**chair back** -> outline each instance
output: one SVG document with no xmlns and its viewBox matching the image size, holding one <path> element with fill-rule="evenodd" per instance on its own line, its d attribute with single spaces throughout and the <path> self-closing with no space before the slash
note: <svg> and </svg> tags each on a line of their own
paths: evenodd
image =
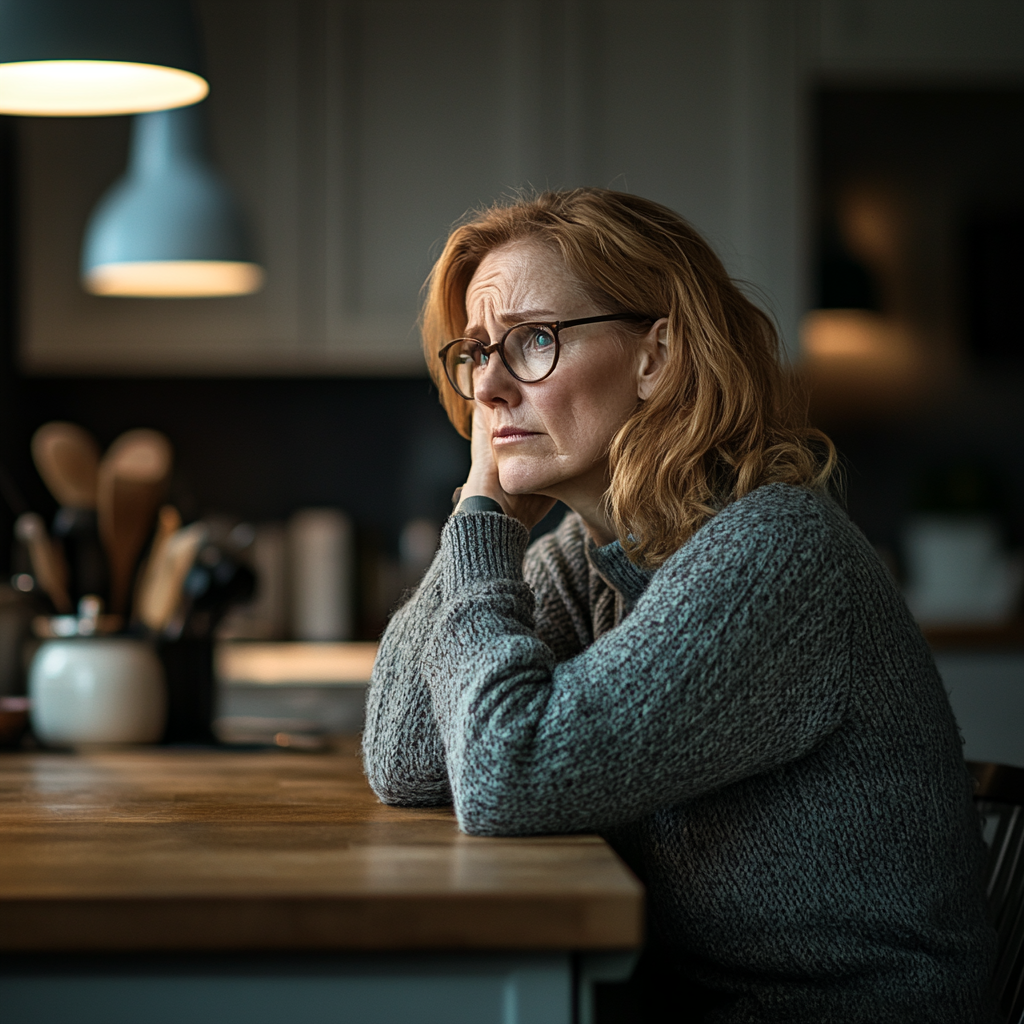
<svg viewBox="0 0 1024 1024">
<path fill-rule="evenodd" d="M 997 934 L 997 954 L 992 986 L 994 1000 L 1000 1017 L 1009 1024 L 1024 1024 L 1024 768 L 968 761 L 968 767 L 975 781 L 975 798 L 983 820 L 984 836 L 989 848 L 984 875 L 984 885 L 991 920 Z"/>
</svg>

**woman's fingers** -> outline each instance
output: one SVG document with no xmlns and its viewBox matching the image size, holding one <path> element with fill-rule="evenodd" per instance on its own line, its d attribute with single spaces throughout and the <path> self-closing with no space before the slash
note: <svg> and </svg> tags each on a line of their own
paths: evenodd
<svg viewBox="0 0 1024 1024">
<path fill-rule="evenodd" d="M 471 452 L 472 460 L 472 468 L 482 471 L 493 472 L 496 478 L 497 470 L 492 451 L 491 441 L 490 417 L 487 410 L 478 408 L 474 412 L 472 420 Z"/>
<path fill-rule="evenodd" d="M 491 429 L 489 411 L 486 407 L 477 406 L 474 410 L 471 443 L 472 464 L 468 478 L 461 490 L 460 500 L 473 495 L 482 495 L 498 501 L 506 513 L 520 520 L 527 528 L 531 528 L 545 516 L 555 503 L 554 499 L 535 494 L 509 495 L 501 486 L 491 443 Z"/>
<path fill-rule="evenodd" d="M 486 412 L 478 407 L 474 410 L 471 439 L 471 467 L 466 482 L 461 489 L 461 500 L 474 495 L 486 496 L 499 502 L 505 510 L 509 510 L 508 502 L 509 498 L 501 488 L 491 446 L 489 418 Z"/>
</svg>

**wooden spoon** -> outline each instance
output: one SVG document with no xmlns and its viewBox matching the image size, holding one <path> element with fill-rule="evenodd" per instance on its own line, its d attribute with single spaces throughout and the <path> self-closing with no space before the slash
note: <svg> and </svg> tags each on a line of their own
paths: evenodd
<svg viewBox="0 0 1024 1024">
<path fill-rule="evenodd" d="M 172 466 L 172 448 L 166 436 L 152 430 L 140 429 L 126 432 L 113 442 L 98 466 L 97 513 L 100 536 L 107 553 L 110 572 L 110 609 L 115 614 L 125 615 L 136 562 L 152 528 L 155 513 L 167 490 Z"/>
<path fill-rule="evenodd" d="M 181 527 L 181 515 L 174 506 L 166 505 L 159 510 L 155 534 L 148 557 L 140 571 L 134 601 L 134 612 L 137 618 L 150 628 L 156 630 L 160 629 L 160 610 L 163 604 L 161 597 L 163 578 L 166 573 L 167 550 L 170 540 Z"/>
<path fill-rule="evenodd" d="M 139 618 L 153 631 L 162 632 L 170 625 L 181 604 L 184 582 L 208 536 L 208 529 L 204 523 L 198 522 L 177 530 L 161 548 L 159 562 L 155 565 L 151 582 L 146 590 L 144 599 L 140 601 Z"/>
<path fill-rule="evenodd" d="M 51 493 L 61 506 L 76 508 L 95 509 L 97 501 L 97 474 L 100 456 L 99 447 L 92 435 L 77 425 L 65 422 L 50 422 L 40 427 L 32 437 L 31 450 L 37 470 Z"/>
</svg>

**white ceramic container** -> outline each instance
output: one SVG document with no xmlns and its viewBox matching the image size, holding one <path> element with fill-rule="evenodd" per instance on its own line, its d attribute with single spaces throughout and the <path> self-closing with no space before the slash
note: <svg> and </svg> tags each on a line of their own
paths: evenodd
<svg viewBox="0 0 1024 1024">
<path fill-rule="evenodd" d="M 135 744 L 156 742 L 162 735 L 166 718 L 166 689 L 162 665 L 151 647 L 143 641 L 125 637 L 79 638 L 45 640 L 35 655 L 29 671 L 29 692 L 33 730 L 40 741 L 51 746 L 72 746 L 88 744 Z"/>
<path fill-rule="evenodd" d="M 908 571 L 907 602 L 919 622 L 930 625 L 957 624 L 996 624 L 1011 617 L 1019 595 L 1022 578 L 1021 561 L 1005 553 L 997 521 L 987 516 L 917 515 L 904 530 L 904 548 Z"/>
</svg>

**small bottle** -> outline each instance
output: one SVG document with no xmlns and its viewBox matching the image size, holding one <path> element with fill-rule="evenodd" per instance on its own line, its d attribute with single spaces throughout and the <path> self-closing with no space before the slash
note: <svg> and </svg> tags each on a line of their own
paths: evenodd
<svg viewBox="0 0 1024 1024">
<path fill-rule="evenodd" d="M 292 633 L 297 640 L 334 641 L 351 639 L 353 629 L 352 600 L 353 561 L 351 523 L 341 510 L 326 508 L 299 510 L 288 523 L 288 545 Z"/>
</svg>

